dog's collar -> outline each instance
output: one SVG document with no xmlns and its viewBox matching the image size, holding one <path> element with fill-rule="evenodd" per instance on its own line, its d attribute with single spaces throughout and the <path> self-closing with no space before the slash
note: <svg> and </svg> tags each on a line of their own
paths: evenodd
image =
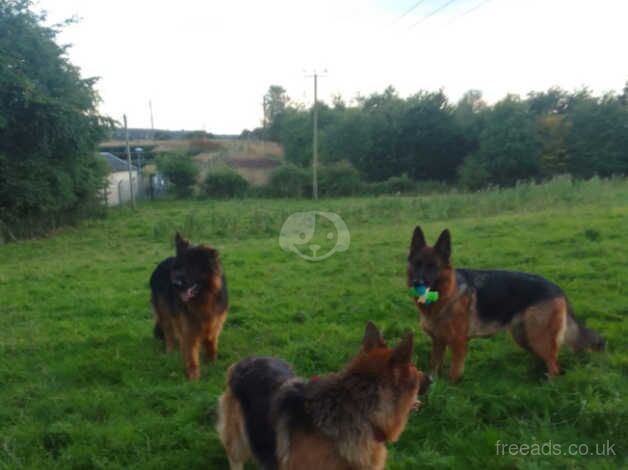
<svg viewBox="0 0 628 470">
<path fill-rule="evenodd" d="M 461 297 L 467 292 L 469 288 L 466 282 L 463 282 L 457 285 L 458 288 L 456 293 L 453 297 L 449 299 L 446 305 L 442 307 L 442 310 L 448 309 Z"/>
<path fill-rule="evenodd" d="M 436 312 L 438 316 L 439 321 L 443 321 L 449 318 L 453 313 L 453 309 L 451 308 L 461 297 L 467 293 L 470 289 L 467 283 L 463 281 L 457 285 L 457 290 L 455 294 L 450 298 L 446 300 L 444 304 L 440 306 Z M 429 315 L 429 311 L 421 310 L 422 315 Z"/>
</svg>

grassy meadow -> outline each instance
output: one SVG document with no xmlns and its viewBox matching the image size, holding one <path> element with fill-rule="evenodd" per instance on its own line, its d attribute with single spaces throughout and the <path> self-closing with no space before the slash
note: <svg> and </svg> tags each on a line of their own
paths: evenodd
<svg viewBox="0 0 628 470">
<path fill-rule="evenodd" d="M 253 354 L 277 355 L 291 362 L 298 374 L 307 377 L 339 369 L 358 350 L 365 323 L 370 319 L 383 329 L 387 342 L 394 344 L 408 331 L 416 331 L 416 359 L 421 369 L 427 370 L 430 342 L 418 327 L 418 314 L 406 292 L 404 280 L 406 254 L 413 226 L 421 223 L 431 243 L 445 226 L 452 230 L 454 263 L 459 266 L 534 271 L 560 284 L 571 298 L 578 317 L 608 338 L 608 352 L 599 354 L 576 354 L 564 349 L 561 355 L 562 377 L 548 382 L 544 366 L 514 344 L 506 334 L 470 343 L 464 380 L 454 387 L 441 379 L 434 384 L 423 408 L 412 416 L 399 442 L 389 446 L 388 469 L 449 468 L 618 468 L 627 465 L 628 421 L 628 320 L 628 180 L 575 182 L 561 178 L 544 185 L 520 185 L 511 189 L 427 196 L 331 199 L 318 202 L 278 200 L 202 201 L 162 201 L 109 212 L 105 219 L 88 221 L 41 239 L 0 246 L 0 468 L 56 469 L 81 468 L 226 469 L 227 461 L 214 429 L 216 406 L 228 364 Z M 201 381 L 187 383 L 178 351 L 166 356 L 152 336 L 152 318 L 147 281 L 157 262 L 173 253 L 172 236 L 177 229 L 194 241 L 218 246 L 229 282 L 231 309 L 220 341 L 219 360 L 213 365 L 203 364 Z M 309 262 L 279 248 L 278 235 L 284 220 L 292 213 L 307 210 L 333 211 L 342 217 L 351 232 L 351 248 L 320 262 Z M 562 455 L 495 455 L 497 443 L 560 446 Z M 585 444 L 593 454 L 607 442 L 614 445 L 610 456 L 569 455 L 569 446 Z M 331 243 L 324 229 L 320 244 Z"/>
</svg>

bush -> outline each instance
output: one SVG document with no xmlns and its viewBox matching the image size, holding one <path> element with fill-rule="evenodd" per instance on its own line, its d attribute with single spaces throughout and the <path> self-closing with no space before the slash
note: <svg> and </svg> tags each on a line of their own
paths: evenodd
<svg viewBox="0 0 628 470">
<path fill-rule="evenodd" d="M 197 167 L 189 156 L 177 154 L 162 154 L 157 159 L 157 166 L 158 170 L 170 184 L 172 191 L 176 196 L 181 198 L 193 195 L 193 187 L 196 181 L 199 171 Z"/>
<path fill-rule="evenodd" d="M 321 166 L 318 173 L 319 187 L 319 195 L 328 197 L 343 196 L 350 196 L 359 194 L 363 189 L 363 184 L 358 171 L 349 162 L 340 162 L 330 165 Z"/>
<path fill-rule="evenodd" d="M 487 186 L 490 181 L 491 176 L 485 165 L 481 160 L 474 156 L 469 156 L 459 168 L 458 171 L 460 184 L 465 188 L 472 190 L 476 190 Z"/>
<path fill-rule="evenodd" d="M 389 179 L 384 182 L 387 192 L 392 194 L 401 193 L 405 193 L 416 192 L 418 184 L 415 180 L 411 179 L 408 175 L 404 173 L 403 175 L 390 177 Z"/>
<path fill-rule="evenodd" d="M 410 194 L 418 192 L 418 183 L 410 178 L 405 173 L 401 176 L 393 176 L 384 181 L 365 184 L 365 189 L 363 192 L 366 194 L 382 195 L 395 194 Z"/>
<path fill-rule="evenodd" d="M 271 174 L 267 185 L 268 195 L 272 197 L 308 197 L 311 193 L 311 173 L 307 170 L 291 164 L 286 164 L 276 168 Z"/>
<path fill-rule="evenodd" d="M 26 0 L 0 0 L 0 239 L 36 236 L 63 225 L 100 212 L 98 195 L 106 182 L 106 168 L 98 162 L 95 152 L 98 142 L 102 140 L 112 122 L 98 113 L 97 106 L 99 99 L 94 86 L 95 80 L 81 78 L 79 69 L 69 62 L 66 48 L 55 43 L 59 30 L 55 27 L 47 27 L 45 17 L 31 10 L 33 2 Z"/>
<path fill-rule="evenodd" d="M 202 139 L 197 139 L 189 142 L 187 153 L 190 156 L 194 156 L 203 153 L 214 152 L 224 150 L 224 146 L 220 143 L 215 141 Z"/>
<path fill-rule="evenodd" d="M 341 162 L 328 165 L 321 165 L 318 170 L 319 196 L 324 197 L 351 196 L 360 194 L 365 189 L 359 173 L 349 162 Z M 301 168 L 291 164 L 286 164 L 277 168 L 272 172 L 264 192 L 268 197 L 310 197 L 312 193 L 312 173 L 310 168 Z"/>
<path fill-rule="evenodd" d="M 248 181 L 233 169 L 227 168 L 217 170 L 213 171 L 208 174 L 204 182 L 202 190 L 204 196 L 215 198 L 234 198 L 243 197 L 247 194 L 250 185 Z"/>
<path fill-rule="evenodd" d="M 249 186 L 247 193 L 247 197 L 252 198 L 271 198 L 273 197 L 270 190 L 268 186 L 264 185 L 265 186 L 261 186 L 255 185 L 257 186 Z"/>
</svg>

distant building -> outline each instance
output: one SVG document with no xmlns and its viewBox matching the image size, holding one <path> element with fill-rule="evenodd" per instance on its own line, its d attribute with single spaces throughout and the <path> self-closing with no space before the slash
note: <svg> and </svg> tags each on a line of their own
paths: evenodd
<svg viewBox="0 0 628 470">
<path fill-rule="evenodd" d="M 127 162 L 108 152 L 100 152 L 100 156 L 107 162 L 111 171 L 108 180 L 109 184 L 107 189 L 106 200 L 108 206 L 119 206 L 131 200 L 131 185 L 129 179 L 129 170 Z M 137 168 L 132 165 L 131 168 L 133 181 L 133 192 L 136 196 L 138 191 L 137 176 Z"/>
</svg>

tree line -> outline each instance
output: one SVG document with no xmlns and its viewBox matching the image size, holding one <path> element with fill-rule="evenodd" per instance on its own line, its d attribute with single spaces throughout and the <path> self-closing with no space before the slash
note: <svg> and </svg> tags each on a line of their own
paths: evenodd
<svg viewBox="0 0 628 470">
<path fill-rule="evenodd" d="M 94 89 L 95 79 L 82 79 L 78 69 L 70 63 L 65 53 L 66 48 L 57 44 L 58 27 L 45 27 L 45 16 L 33 12 L 31 0 L 0 0 L 0 240 L 35 235 L 80 218 L 99 209 L 98 191 L 103 188 L 106 169 L 95 157 L 95 148 L 112 122 L 97 113 L 96 106 L 99 99 Z"/>
<path fill-rule="evenodd" d="M 510 94 L 492 105 L 486 104 L 479 90 L 469 90 L 458 102 L 452 103 L 442 91 L 422 91 L 403 99 L 392 86 L 379 93 L 356 98 L 350 106 L 340 97 L 335 97 L 332 104 L 318 103 L 320 163 L 349 162 L 369 181 L 381 181 L 404 175 L 414 180 L 433 180 L 461 184 L 474 190 L 488 185 L 510 185 L 520 180 L 543 179 L 559 174 L 569 173 L 578 178 L 628 173 L 628 81 L 621 93 L 610 92 L 596 97 L 588 88 L 570 92 L 557 88 L 529 93 L 525 98 Z M 270 87 L 264 99 L 265 107 L 264 125 L 258 129 L 243 132 L 244 137 L 251 135 L 282 143 L 288 161 L 304 167 L 312 163 L 312 112 L 301 104 L 292 102 L 282 87 L 275 85 Z"/>
</svg>

